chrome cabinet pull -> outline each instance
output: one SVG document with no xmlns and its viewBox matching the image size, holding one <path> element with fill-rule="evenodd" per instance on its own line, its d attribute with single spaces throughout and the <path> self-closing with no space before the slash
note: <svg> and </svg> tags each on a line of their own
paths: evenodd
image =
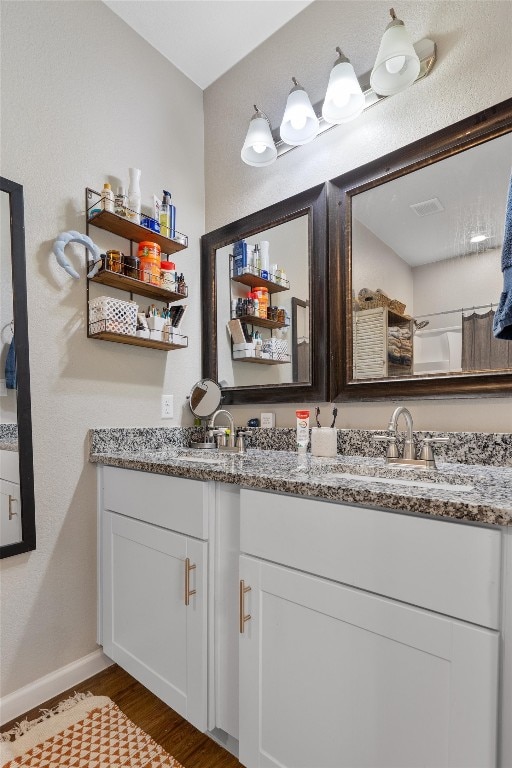
<svg viewBox="0 0 512 768">
<path fill-rule="evenodd" d="M 240 580 L 239 593 L 239 619 L 240 633 L 243 634 L 244 630 L 245 622 L 251 619 L 251 614 L 245 614 L 245 594 L 251 590 L 251 586 L 245 586 L 244 580 Z"/>
<path fill-rule="evenodd" d="M 18 514 L 19 513 L 15 511 L 14 512 L 12 508 L 14 503 L 17 503 L 17 499 L 9 494 L 8 500 L 9 498 L 8 507 L 8 520 L 12 520 L 14 516 Z"/>
<path fill-rule="evenodd" d="M 196 564 L 191 564 L 190 559 L 186 557 L 185 564 L 185 604 L 187 607 L 190 603 L 190 597 L 196 594 L 196 589 L 190 590 L 190 572 L 196 569 Z"/>
</svg>

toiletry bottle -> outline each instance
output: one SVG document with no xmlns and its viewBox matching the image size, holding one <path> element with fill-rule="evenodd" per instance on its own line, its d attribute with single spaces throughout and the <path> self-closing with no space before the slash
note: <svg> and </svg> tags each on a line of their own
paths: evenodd
<svg viewBox="0 0 512 768">
<path fill-rule="evenodd" d="M 296 417 L 297 421 L 296 426 L 296 433 L 297 449 L 299 454 L 304 454 L 307 452 L 307 448 L 309 441 L 309 422 L 310 414 L 309 410 L 296 410 Z"/>
<path fill-rule="evenodd" d="M 109 183 L 105 183 L 102 192 L 102 208 L 106 211 L 114 213 L 114 196 Z"/>
<path fill-rule="evenodd" d="M 254 245 L 253 255 L 254 273 L 258 276 L 260 275 L 261 265 L 260 250 L 258 244 Z"/>
<path fill-rule="evenodd" d="M 175 237 L 175 221 L 176 211 L 175 206 L 171 204 L 171 193 L 163 189 L 163 197 L 160 212 L 160 231 L 163 236 L 171 239 Z"/>
<path fill-rule="evenodd" d="M 269 280 L 269 271 L 270 267 L 269 262 L 269 241 L 264 240 L 260 242 L 260 262 L 261 278 Z"/>
<path fill-rule="evenodd" d="M 134 223 L 139 224 L 140 222 L 141 203 L 140 180 L 141 170 L 136 168 L 129 168 L 129 174 L 128 205 L 127 218 Z"/>
<path fill-rule="evenodd" d="M 114 200 L 114 211 L 117 215 L 122 217 L 126 217 L 126 211 L 128 200 L 127 202 L 127 197 L 124 191 L 124 187 L 119 186 L 116 194 Z"/>
<path fill-rule="evenodd" d="M 243 298 L 239 297 L 236 306 L 236 317 L 242 317 L 243 315 L 243 304 L 242 299 Z"/>
</svg>

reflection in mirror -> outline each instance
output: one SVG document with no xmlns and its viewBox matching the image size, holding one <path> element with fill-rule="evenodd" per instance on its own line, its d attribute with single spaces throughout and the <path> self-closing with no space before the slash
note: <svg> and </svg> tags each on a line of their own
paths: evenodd
<svg viewBox="0 0 512 768">
<path fill-rule="evenodd" d="M 501 249 L 512 154 L 512 133 L 487 142 L 356 195 L 352 198 L 352 284 L 354 307 L 353 358 L 355 379 L 402 377 L 512 369 L 512 342 L 496 340 L 492 332 L 493 319 L 502 289 Z"/>
<path fill-rule="evenodd" d="M 331 183 L 330 227 L 331 323 L 331 400 L 351 400 L 451 396 L 511 393 L 512 371 L 510 342 L 496 340 L 492 332 L 492 322 L 505 285 L 500 261 L 512 157 L 512 99 L 507 100 L 334 179 Z"/>
<path fill-rule="evenodd" d="M 30 393 L 26 296 L 23 190 L 22 186 L 0 177 L 0 532 L 0 557 L 6 557 L 35 549 L 35 529 Z"/>
<path fill-rule="evenodd" d="M 202 238 L 202 341 L 203 375 L 218 380 L 222 389 L 224 404 L 326 401 L 328 394 L 327 322 L 327 218 L 325 185 L 320 185 L 209 233 Z M 301 311 L 294 314 L 295 300 Z"/>
<path fill-rule="evenodd" d="M 244 246 L 231 244 L 216 251 L 217 287 L 218 375 L 224 386 L 237 387 L 303 382 L 310 383 L 309 344 L 301 349 L 301 378 L 294 378 L 294 368 L 298 360 L 298 349 L 292 346 L 292 295 L 301 297 L 304 302 L 309 302 L 309 220 L 306 214 L 261 232 L 245 241 L 247 257 L 245 266 L 234 262 L 234 251 Z M 239 319 L 244 338 L 237 342 L 230 329 L 229 320 Z M 309 337 L 309 326 L 301 335 Z M 233 333 L 241 328 L 236 324 Z"/>
</svg>

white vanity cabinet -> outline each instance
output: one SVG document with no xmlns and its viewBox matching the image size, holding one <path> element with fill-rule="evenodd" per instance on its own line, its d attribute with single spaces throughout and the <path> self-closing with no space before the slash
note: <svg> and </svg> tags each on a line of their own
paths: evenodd
<svg viewBox="0 0 512 768">
<path fill-rule="evenodd" d="M 477 768 L 494 768 L 496 761 L 499 638 L 500 532 L 312 500 L 245 490 L 241 494 L 241 549 L 240 576 L 242 589 L 241 612 L 246 618 L 240 638 L 240 698 L 239 753 L 241 763 L 248 768 L 356 768 L 360 766 L 384 768 Z"/>
<path fill-rule="evenodd" d="M 100 479 L 101 571 L 101 641 L 105 653 L 200 730 L 206 731 L 208 690 L 207 682 L 208 524 L 211 484 L 196 481 L 103 466 L 99 474 Z"/>
<path fill-rule="evenodd" d="M 19 474 L 19 452 L 4 450 L 0 450 L 0 547 L 22 541 L 21 506 Z"/>
</svg>

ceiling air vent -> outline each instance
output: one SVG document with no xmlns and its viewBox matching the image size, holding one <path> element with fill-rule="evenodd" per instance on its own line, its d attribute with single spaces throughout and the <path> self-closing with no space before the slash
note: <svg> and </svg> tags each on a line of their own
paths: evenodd
<svg viewBox="0 0 512 768">
<path fill-rule="evenodd" d="M 422 217 L 434 214 L 445 210 L 439 199 L 436 197 L 431 199 L 413 204 L 409 206 L 419 217 Z"/>
</svg>

